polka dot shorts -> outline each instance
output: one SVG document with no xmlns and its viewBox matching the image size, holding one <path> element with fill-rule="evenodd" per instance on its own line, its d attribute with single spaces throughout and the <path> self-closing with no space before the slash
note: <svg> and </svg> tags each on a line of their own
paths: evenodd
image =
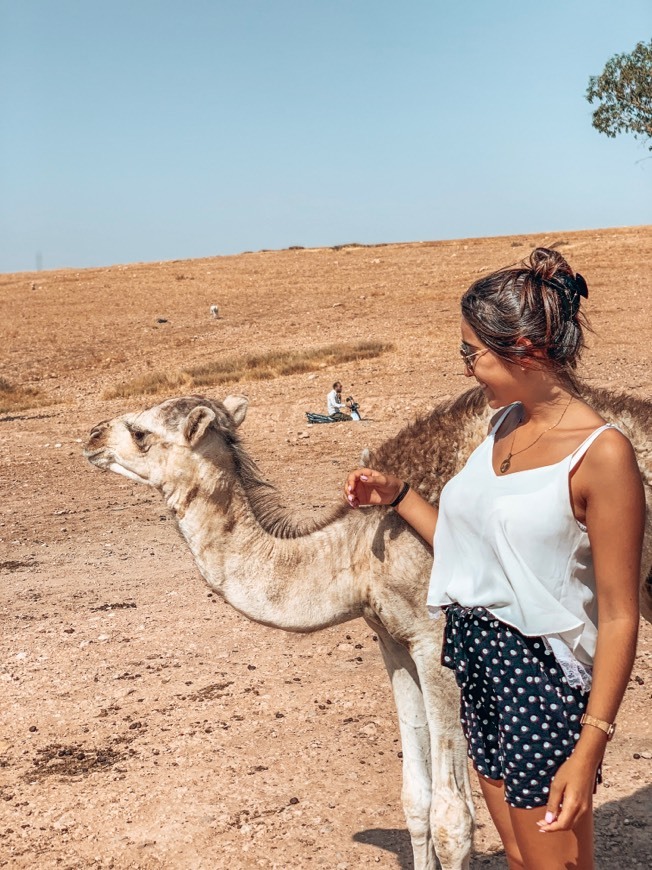
<svg viewBox="0 0 652 870">
<path fill-rule="evenodd" d="M 491 779 L 504 781 L 506 802 L 514 807 L 528 809 L 546 805 L 551 781 L 557 769 L 570 755 L 579 736 L 581 716 L 586 707 L 588 695 L 568 685 L 554 656 L 539 637 L 528 637 L 496 619 L 483 608 L 467 609 L 455 604 L 446 607 L 446 625 L 442 663 L 454 671 L 461 693 L 461 722 L 468 744 L 468 753 L 479 773 Z"/>
</svg>

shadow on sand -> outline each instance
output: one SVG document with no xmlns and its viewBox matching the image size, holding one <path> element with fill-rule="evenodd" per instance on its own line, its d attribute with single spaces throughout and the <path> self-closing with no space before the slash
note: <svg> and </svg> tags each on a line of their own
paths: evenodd
<svg viewBox="0 0 652 870">
<path fill-rule="evenodd" d="M 649 808 L 652 802 L 652 784 L 625 798 L 603 804 L 595 811 L 596 870 L 611 870 L 615 867 L 648 867 L 650 855 L 649 828 L 652 824 L 650 820 Z M 396 855 L 398 867 L 402 870 L 414 870 L 409 834 L 405 829 L 390 829 L 374 828 L 358 832 L 352 839 L 356 842 L 373 846 Z M 471 860 L 471 868 L 487 868 L 491 870 L 504 870 L 506 864 L 504 853 L 500 851 L 489 854 L 474 853 Z"/>
</svg>

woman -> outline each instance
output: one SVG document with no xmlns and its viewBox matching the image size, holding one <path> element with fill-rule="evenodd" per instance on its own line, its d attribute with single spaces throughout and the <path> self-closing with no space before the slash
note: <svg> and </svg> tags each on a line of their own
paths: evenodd
<svg viewBox="0 0 652 870">
<path fill-rule="evenodd" d="M 454 670 L 461 692 L 461 720 L 484 798 L 504 845 L 509 867 L 532 870 L 574 867 L 583 870 L 593 867 L 592 795 L 600 778 L 600 765 L 633 664 L 638 624 L 638 587 L 645 507 L 641 478 L 630 442 L 582 400 L 574 372 L 584 345 L 585 320 L 579 302 L 589 294 L 585 282 L 556 251 L 539 248 L 521 265 L 499 271 L 475 282 L 462 297 L 461 352 L 467 377 L 476 379 L 495 413 L 486 440 L 474 451 L 463 470 L 444 486 L 437 509 L 396 477 L 364 467 L 347 477 L 344 494 L 351 506 L 390 505 L 435 549 L 427 604 L 432 617 L 446 613 L 443 663 Z"/>
</svg>

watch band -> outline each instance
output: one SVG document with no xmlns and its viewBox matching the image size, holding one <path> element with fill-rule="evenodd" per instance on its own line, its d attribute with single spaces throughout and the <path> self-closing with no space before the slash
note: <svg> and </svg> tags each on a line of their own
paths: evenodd
<svg viewBox="0 0 652 870">
<path fill-rule="evenodd" d="M 607 739 L 611 740 L 615 732 L 616 727 L 616 723 L 609 723 L 594 717 L 584 712 L 580 720 L 580 725 L 590 725 L 601 730 L 607 734 Z"/>
</svg>

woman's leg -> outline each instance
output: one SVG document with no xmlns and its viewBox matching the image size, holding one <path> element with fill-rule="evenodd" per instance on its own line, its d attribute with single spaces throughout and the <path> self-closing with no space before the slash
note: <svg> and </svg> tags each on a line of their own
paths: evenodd
<svg viewBox="0 0 652 870">
<path fill-rule="evenodd" d="M 485 802 L 505 849 L 509 870 L 523 870 L 526 866 L 523 861 L 513 828 L 509 805 L 505 801 L 504 784 L 502 780 L 489 779 L 476 771 Z"/>
<path fill-rule="evenodd" d="M 569 831 L 550 832 L 542 833 L 536 823 L 544 818 L 546 806 L 532 809 L 508 808 L 512 827 L 525 867 L 529 870 L 594 870 L 593 843 L 593 812 L 588 811 L 578 819 L 574 828 Z"/>
<path fill-rule="evenodd" d="M 544 816 L 546 808 L 522 809 L 511 807 L 505 802 L 504 783 L 500 780 L 489 779 L 478 773 L 478 780 L 488 809 L 505 849 L 509 870 L 578 870 L 593 870 L 593 816 L 591 811 L 579 818 L 575 829 L 568 831 L 542 834 L 537 824 Z"/>
</svg>

